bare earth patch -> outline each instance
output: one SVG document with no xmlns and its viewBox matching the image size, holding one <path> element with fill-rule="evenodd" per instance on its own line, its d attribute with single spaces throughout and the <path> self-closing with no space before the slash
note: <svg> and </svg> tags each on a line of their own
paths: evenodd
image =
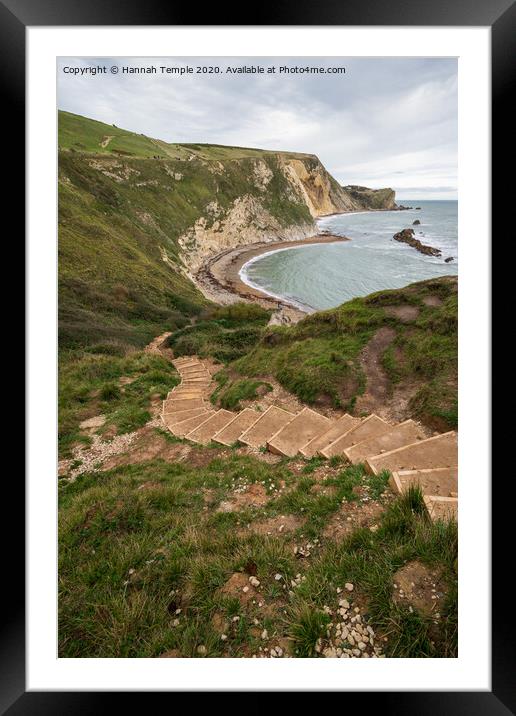
<svg viewBox="0 0 516 716">
<path fill-rule="evenodd" d="M 136 464 L 156 459 L 161 459 L 169 461 L 184 462 L 189 456 L 192 451 L 191 446 L 181 443 L 172 443 L 163 436 L 156 432 L 155 428 L 146 426 L 139 431 L 138 436 L 131 444 L 128 450 L 120 454 L 114 455 L 105 460 L 102 464 L 102 470 L 109 470 L 121 465 L 130 464 Z"/>
<path fill-rule="evenodd" d="M 167 651 L 160 655 L 159 658 L 178 658 L 182 656 L 180 651 L 177 649 L 174 649 Z"/>
<path fill-rule="evenodd" d="M 273 535 L 277 536 L 283 534 L 287 534 L 293 532 L 298 529 L 304 524 L 304 520 L 294 515 L 285 515 L 283 516 L 273 517 L 263 521 L 252 523 L 249 526 L 247 530 L 243 531 L 244 535 L 248 530 L 256 534 L 269 535 Z"/>
<path fill-rule="evenodd" d="M 93 431 L 100 427 L 104 425 L 106 421 L 106 416 L 102 415 L 99 415 L 82 421 L 79 426 L 81 430 L 88 432 Z"/>
<path fill-rule="evenodd" d="M 259 483 L 251 483 L 244 492 L 235 492 L 230 499 L 220 503 L 216 510 L 218 512 L 230 512 L 239 511 L 251 507 L 260 507 L 267 503 L 270 498 L 267 494 L 265 487 Z"/>
<path fill-rule="evenodd" d="M 415 320 L 419 315 L 420 309 L 416 306 L 406 304 L 404 305 L 392 306 L 388 306 L 384 308 L 385 312 L 389 315 L 397 318 L 403 323 L 409 323 Z"/>
<path fill-rule="evenodd" d="M 431 568 L 418 561 L 412 561 L 407 563 L 393 575 L 393 599 L 395 603 L 407 605 L 416 609 L 427 617 L 439 612 L 439 607 L 446 595 L 440 570 Z"/>
<path fill-rule="evenodd" d="M 282 459 L 281 455 L 276 455 L 272 453 L 267 452 L 263 452 L 256 448 L 249 446 L 244 446 L 236 450 L 236 454 L 241 455 L 250 455 L 255 458 L 265 463 L 273 465 L 279 463 Z"/>
<path fill-rule="evenodd" d="M 358 528 L 369 526 L 373 528 L 385 508 L 380 502 L 356 502 L 345 502 L 336 514 L 332 516 L 323 531 L 322 536 L 326 538 L 338 541 L 345 538 Z"/>
<path fill-rule="evenodd" d="M 426 306 L 433 307 L 437 307 L 441 306 L 443 302 L 441 298 L 438 296 L 434 295 L 430 295 L 423 298 L 423 302 Z"/>
<path fill-rule="evenodd" d="M 254 600 L 262 602 L 263 598 L 257 589 L 253 586 L 249 580 L 249 575 L 242 572 L 234 572 L 227 581 L 218 591 L 219 595 L 236 598 L 242 606 L 246 606 Z"/>
</svg>

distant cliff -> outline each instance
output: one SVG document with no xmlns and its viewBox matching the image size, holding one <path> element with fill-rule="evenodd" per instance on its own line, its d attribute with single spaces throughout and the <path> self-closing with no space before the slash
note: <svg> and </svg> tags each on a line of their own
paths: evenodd
<svg viewBox="0 0 516 716">
<path fill-rule="evenodd" d="M 374 191 L 358 187 L 341 187 L 314 155 L 205 144 L 171 144 L 73 114 L 59 112 L 59 264 L 61 332 L 63 339 L 88 336 L 92 340 L 117 333 L 122 339 L 143 318 L 161 323 L 166 315 L 190 315 L 207 302 L 190 280 L 204 260 L 228 248 L 264 240 L 300 239 L 317 233 L 315 219 L 321 215 L 372 208 L 391 208 L 395 195 L 390 189 Z"/>
<path fill-rule="evenodd" d="M 353 185 L 343 186 L 344 191 L 355 201 L 360 204 L 363 208 L 373 210 L 391 210 L 399 208 L 395 201 L 395 191 L 389 188 L 376 189 L 376 190 L 365 187 Z"/>
</svg>

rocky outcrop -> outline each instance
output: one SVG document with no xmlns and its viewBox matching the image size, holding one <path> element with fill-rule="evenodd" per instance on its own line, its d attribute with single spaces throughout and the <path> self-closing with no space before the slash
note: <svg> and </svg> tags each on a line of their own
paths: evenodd
<svg viewBox="0 0 516 716">
<path fill-rule="evenodd" d="M 344 188 L 340 186 L 324 167 L 317 157 L 308 155 L 304 158 L 291 158 L 283 154 L 282 164 L 285 175 L 291 184 L 295 192 L 301 196 L 307 205 L 311 214 L 314 218 L 330 214 L 358 210 L 367 206 L 359 197 L 355 197 Z"/>
<path fill-rule="evenodd" d="M 178 243 L 182 250 L 181 256 L 190 276 L 196 272 L 207 258 L 228 249 L 261 241 L 295 240 L 305 238 L 314 234 L 315 226 L 313 222 L 309 221 L 288 226 L 283 225 L 279 218 L 266 208 L 258 198 L 246 193 L 235 200 L 227 210 L 222 209 L 216 202 L 212 202 L 211 208 L 207 215 L 199 218 L 192 227 L 179 237 Z"/>
<path fill-rule="evenodd" d="M 415 238 L 413 229 L 407 228 L 397 233 L 393 236 L 394 240 L 406 243 L 414 248 L 423 254 L 433 256 L 441 256 L 441 252 L 439 249 L 423 244 L 422 242 Z"/>
<path fill-rule="evenodd" d="M 363 209 L 378 210 L 393 210 L 405 208 L 397 205 L 395 201 L 395 191 L 389 188 L 371 189 L 366 187 L 354 185 L 348 185 L 343 187 L 344 191 Z"/>
</svg>

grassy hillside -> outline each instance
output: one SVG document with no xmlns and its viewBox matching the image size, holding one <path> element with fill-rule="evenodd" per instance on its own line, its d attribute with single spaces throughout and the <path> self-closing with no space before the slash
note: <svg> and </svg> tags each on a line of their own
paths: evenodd
<svg viewBox="0 0 516 716">
<path fill-rule="evenodd" d="M 285 227 L 312 222 L 307 206 L 294 196 L 279 166 L 279 156 L 273 153 L 236 148 L 195 145 L 171 145 L 61 111 L 59 118 L 59 275 L 60 345 L 70 347 L 117 341 L 141 346 L 160 330 L 180 327 L 186 319 L 196 314 L 208 303 L 183 274 L 177 239 L 201 217 L 207 218 L 208 225 L 215 222 L 206 207 L 215 200 L 222 215 L 242 195 L 259 198 L 261 207 Z M 272 174 L 266 193 L 256 183 L 253 173 L 257 155 Z"/>
<path fill-rule="evenodd" d="M 168 342 L 178 355 L 196 352 L 200 355 L 212 355 L 227 363 L 226 374 L 222 379 L 227 389 L 243 377 L 266 380 L 270 375 L 306 403 L 320 406 L 331 405 L 353 411 L 357 397 L 368 387 L 360 353 L 380 327 L 391 327 L 395 333 L 394 339 L 379 357 L 391 383 L 391 392 L 405 388 L 411 391 L 410 408 L 413 415 L 438 428 L 457 427 L 457 281 L 451 276 L 412 284 L 401 290 L 383 291 L 350 301 L 334 309 L 314 313 L 292 327 L 274 326 L 262 330 L 258 341 L 248 351 L 243 344 L 236 353 L 228 352 L 225 347 L 230 339 L 227 330 L 219 330 L 213 324 L 208 332 L 204 325 L 195 326 L 186 333 L 180 330 L 173 333 Z"/>
<path fill-rule="evenodd" d="M 260 158 L 264 156 L 281 154 L 301 158 L 313 156 L 305 153 L 284 152 L 274 152 L 261 149 L 201 143 L 169 143 L 85 117 L 64 111 L 59 111 L 59 149 L 107 155 L 119 154 L 132 157 L 149 158 L 159 157 L 180 160 L 190 160 L 192 156 L 206 160 L 221 159 L 237 159 L 249 157 Z"/>
</svg>

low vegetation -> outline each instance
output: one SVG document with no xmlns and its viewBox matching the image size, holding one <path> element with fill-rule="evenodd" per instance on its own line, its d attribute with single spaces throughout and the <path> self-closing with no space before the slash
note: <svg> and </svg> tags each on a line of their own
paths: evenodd
<svg viewBox="0 0 516 716">
<path fill-rule="evenodd" d="M 300 471 L 296 461 L 284 460 L 274 466 L 234 451 L 220 455 L 210 447 L 196 449 L 196 463 L 153 461 L 80 476 L 74 483 L 60 483 L 60 552 L 59 585 L 61 657 L 151 657 L 162 656 L 204 657 L 268 655 L 264 649 L 281 644 L 284 655 L 302 657 L 316 655 L 317 639 L 325 640 L 330 610 L 335 614 L 342 596 L 359 605 L 384 655 L 396 657 L 447 657 L 456 655 L 457 537 L 455 524 L 431 523 L 425 514 L 419 492 L 395 500 L 385 495 L 384 511 L 371 523 L 357 527 L 339 539 L 324 535 L 336 514 L 364 504 L 363 497 L 383 501 L 386 477 L 370 479 L 360 467 L 346 468 L 335 460 L 323 467 L 311 461 L 312 470 Z M 397 569 L 412 559 L 439 571 L 442 590 L 439 619 L 397 601 L 393 582 Z M 218 508 L 253 485 L 263 491 L 266 502 L 229 511 Z M 297 527 L 289 532 L 254 529 L 268 520 L 281 521 L 280 516 L 295 518 Z M 235 592 L 228 589 L 235 578 L 248 585 L 250 575 L 260 582 L 253 599 L 248 599 L 240 586 Z M 346 583 L 354 585 L 352 594 L 343 590 Z M 314 490 L 324 484 L 325 492 Z"/>
<path fill-rule="evenodd" d="M 255 314 L 244 304 L 232 308 L 239 318 L 230 319 L 225 308 L 214 314 L 215 319 L 173 333 L 168 343 L 178 355 L 196 353 L 202 356 L 212 356 L 227 364 L 228 371 L 219 378 L 224 380 L 224 390 L 238 392 L 243 378 L 266 382 L 268 377 L 273 377 L 285 388 L 305 403 L 317 406 L 330 405 L 353 411 L 356 399 L 368 386 L 361 359 L 361 352 L 379 328 L 389 326 L 396 334 L 379 358 L 391 382 L 391 393 L 398 388 L 410 390 L 410 410 L 412 415 L 439 429 L 451 429 L 457 427 L 457 281 L 451 276 L 413 284 L 403 289 L 379 292 L 363 298 L 357 298 L 333 309 L 312 314 L 294 326 L 266 326 L 268 314 L 257 306 Z"/>
<path fill-rule="evenodd" d="M 260 339 L 264 328 L 270 319 L 270 312 L 254 304 L 238 303 L 224 307 L 217 307 L 203 311 L 199 318 L 194 324 L 173 332 L 167 341 L 166 345 L 174 350 L 174 355 L 179 356 L 196 354 L 202 357 L 212 357 L 221 362 L 226 363 L 233 361 L 249 352 Z"/>
<path fill-rule="evenodd" d="M 132 431 L 144 425 L 150 418 L 149 409 L 152 397 L 163 400 L 172 388 L 179 383 L 179 376 L 169 361 L 159 356 L 137 351 L 121 356 L 75 351 L 63 354 L 59 367 L 59 450 L 61 458 L 69 456 L 72 447 L 79 442 L 87 442 L 91 439 L 80 428 L 80 422 L 102 414 L 106 420 L 100 431 L 105 434 L 113 431 L 119 434 Z"/>
</svg>

